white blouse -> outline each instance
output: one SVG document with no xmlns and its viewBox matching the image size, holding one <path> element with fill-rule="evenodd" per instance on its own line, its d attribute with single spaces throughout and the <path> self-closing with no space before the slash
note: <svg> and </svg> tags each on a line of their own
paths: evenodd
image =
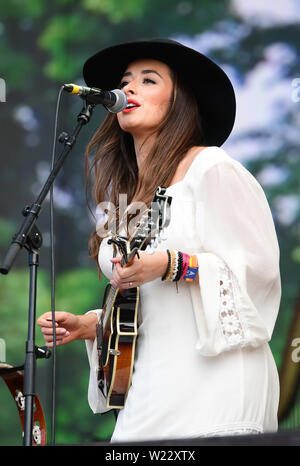
<svg viewBox="0 0 300 466">
<path fill-rule="evenodd" d="M 277 369 L 269 345 L 279 308 L 281 295 L 278 242 L 268 202 L 260 185 L 247 169 L 218 147 L 207 147 L 196 156 L 183 180 L 169 187 L 166 193 L 172 196 L 171 221 L 165 232 L 167 239 L 158 245 L 158 250 L 175 249 L 192 254 L 197 254 L 199 267 L 199 283 L 177 282 L 163 282 L 160 278 L 140 286 L 139 328 L 133 376 L 125 407 L 120 411 L 112 439 L 113 442 L 151 440 L 232 434 L 244 432 L 264 432 L 277 430 L 277 412 L 279 397 L 279 381 Z M 95 342 L 86 341 L 91 370 L 88 394 L 89 405 L 94 413 L 107 411 L 105 401 L 97 385 L 97 355 Z M 99 265 L 109 279 L 112 275 L 111 264 L 112 250 L 104 239 L 99 252 Z"/>
</svg>

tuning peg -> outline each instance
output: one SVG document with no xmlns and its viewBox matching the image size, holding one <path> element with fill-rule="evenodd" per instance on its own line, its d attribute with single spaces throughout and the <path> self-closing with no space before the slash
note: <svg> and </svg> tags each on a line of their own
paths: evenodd
<svg viewBox="0 0 300 466">
<path fill-rule="evenodd" d="M 152 240 L 150 244 L 149 243 L 145 251 L 149 254 L 152 255 L 155 251 L 152 246 Z"/>
<path fill-rule="evenodd" d="M 152 246 L 155 250 L 158 246 L 158 242 L 155 238 L 153 241 L 152 239 Z"/>
<path fill-rule="evenodd" d="M 159 236 L 162 241 L 168 240 L 167 239 L 167 237 L 164 230 L 161 231 Z"/>
</svg>

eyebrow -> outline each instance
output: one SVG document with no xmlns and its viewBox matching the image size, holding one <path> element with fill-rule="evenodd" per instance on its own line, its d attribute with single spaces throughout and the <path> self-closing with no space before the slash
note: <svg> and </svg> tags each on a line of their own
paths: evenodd
<svg viewBox="0 0 300 466">
<path fill-rule="evenodd" d="M 161 79 L 163 79 L 161 75 L 155 70 L 147 69 L 141 71 L 141 74 L 145 74 L 154 73 L 158 75 Z M 132 72 L 128 71 L 123 74 L 123 77 L 127 76 L 131 76 L 132 74 Z"/>
</svg>

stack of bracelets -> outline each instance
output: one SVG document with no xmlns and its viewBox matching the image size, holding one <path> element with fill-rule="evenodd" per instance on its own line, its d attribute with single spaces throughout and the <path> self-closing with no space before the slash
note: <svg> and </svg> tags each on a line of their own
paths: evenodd
<svg viewBox="0 0 300 466">
<path fill-rule="evenodd" d="M 179 251 L 173 250 L 167 250 L 168 258 L 168 264 L 167 269 L 162 279 L 164 281 L 175 281 L 184 280 L 190 282 L 194 281 L 196 277 L 198 270 L 198 265 L 197 256 L 193 255 L 189 255 L 185 253 Z"/>
</svg>

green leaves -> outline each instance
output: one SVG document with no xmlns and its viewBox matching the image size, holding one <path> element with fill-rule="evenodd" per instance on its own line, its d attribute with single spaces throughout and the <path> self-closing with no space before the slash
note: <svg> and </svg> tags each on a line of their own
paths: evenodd
<svg viewBox="0 0 300 466">
<path fill-rule="evenodd" d="M 27 55 L 26 51 L 19 50 L 11 46 L 7 41 L 7 37 L 2 37 L 0 41 L 0 57 L 5 57 L 5 60 L 1 60 L 1 77 L 5 78 L 7 85 L 7 92 L 8 96 L 11 92 L 18 91 L 26 91 L 29 85 L 33 74 L 37 72 L 37 69 L 33 57 Z"/>
<path fill-rule="evenodd" d="M 1 18 L 32 18 L 34 19 L 40 17 L 44 12 L 47 6 L 47 0 L 32 0 L 28 1 L 18 0 L 11 0 L 8 2 L 4 2 L 4 1 L 0 3 L 0 12 Z"/>
<path fill-rule="evenodd" d="M 63 310 L 77 314 L 81 314 L 95 307 L 100 309 L 102 305 L 102 299 L 104 288 L 106 281 L 103 279 L 100 283 L 95 269 L 78 269 L 67 271 L 58 277 L 56 289 L 57 305 L 56 304 L 57 310 Z"/>
<path fill-rule="evenodd" d="M 48 52 L 50 57 L 44 68 L 45 73 L 47 77 L 56 80 L 69 80 L 80 73 L 84 59 L 82 52 L 82 44 L 91 40 L 95 33 L 96 23 L 95 19 L 85 17 L 83 13 L 79 12 L 74 13 L 58 15 L 51 18 L 38 39 L 38 45 L 44 50 Z"/>
<path fill-rule="evenodd" d="M 116 24 L 132 19 L 137 20 L 142 18 L 145 8 L 147 4 L 147 0 L 138 0 L 140 1 L 132 0 L 121 1 L 119 0 L 83 0 L 82 5 L 86 10 L 91 11 L 95 13 L 102 14 L 106 15 L 111 23 Z"/>
<path fill-rule="evenodd" d="M 10 221 L 0 217 L 0 247 L 5 247 L 10 241 L 14 233 L 14 226 L 13 222 Z"/>
</svg>

